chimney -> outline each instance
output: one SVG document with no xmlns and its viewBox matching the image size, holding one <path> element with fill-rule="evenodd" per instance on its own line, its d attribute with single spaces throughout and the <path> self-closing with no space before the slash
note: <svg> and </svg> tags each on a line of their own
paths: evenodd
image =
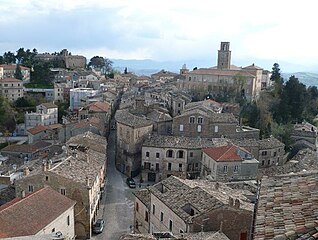
<svg viewBox="0 0 318 240">
<path fill-rule="evenodd" d="M 234 200 L 230 195 L 229 197 L 229 206 L 233 206 L 234 204 Z"/>
<path fill-rule="evenodd" d="M 28 176 L 30 172 L 29 168 L 27 167 L 26 166 L 23 170 L 24 176 Z"/>
<path fill-rule="evenodd" d="M 240 200 L 239 199 L 235 199 L 235 203 L 234 207 L 238 209 L 240 208 Z"/>
<path fill-rule="evenodd" d="M 86 183 L 87 187 L 90 187 L 90 184 L 89 177 L 86 177 Z"/>
<path fill-rule="evenodd" d="M 21 192 L 21 198 L 25 198 L 25 191 L 23 189 Z"/>
<path fill-rule="evenodd" d="M 218 190 L 219 188 L 219 183 L 217 181 L 215 184 L 215 189 Z"/>
</svg>

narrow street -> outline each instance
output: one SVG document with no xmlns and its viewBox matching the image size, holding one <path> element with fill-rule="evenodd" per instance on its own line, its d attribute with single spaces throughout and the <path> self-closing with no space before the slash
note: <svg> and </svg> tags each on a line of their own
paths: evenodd
<svg viewBox="0 0 318 240">
<path fill-rule="evenodd" d="M 116 170 L 115 166 L 115 162 L 116 130 L 112 130 L 110 134 L 108 142 L 107 155 L 108 155 L 107 170 L 106 196 L 101 201 L 100 214 L 98 215 L 102 216 L 105 221 L 105 227 L 102 234 L 97 235 L 93 235 L 92 239 L 114 240 L 118 239 L 122 234 L 130 232 L 130 226 L 133 225 L 133 210 L 134 206 L 132 190 L 127 186 L 126 181 L 126 176 Z"/>
</svg>

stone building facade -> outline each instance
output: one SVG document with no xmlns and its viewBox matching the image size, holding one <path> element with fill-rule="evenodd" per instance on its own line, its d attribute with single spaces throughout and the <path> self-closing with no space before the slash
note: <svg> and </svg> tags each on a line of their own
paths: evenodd
<svg viewBox="0 0 318 240">
<path fill-rule="evenodd" d="M 149 181 L 158 182 L 172 175 L 184 178 L 194 179 L 200 176 L 201 168 L 201 162 L 202 148 L 227 144 L 227 140 L 223 139 L 216 139 L 196 138 L 176 136 L 168 136 L 152 135 L 150 138 L 146 139 L 142 146 L 142 179 Z"/>
<path fill-rule="evenodd" d="M 147 137 L 152 133 L 153 125 L 152 121 L 146 119 L 132 114 L 127 110 L 118 110 L 115 116 L 117 132 L 117 140 L 116 163 L 116 168 L 120 171 L 128 176 L 134 177 L 140 172 L 141 164 L 141 150 L 143 141 Z"/>
<path fill-rule="evenodd" d="M 62 156 L 58 156 L 49 160 L 41 165 L 40 162 L 31 172 L 27 169 L 24 177 L 15 183 L 17 196 L 21 196 L 22 191 L 29 193 L 33 192 L 45 186 L 49 186 L 58 192 L 77 202 L 75 206 L 75 232 L 78 239 L 86 239 L 91 237 L 91 232 L 92 225 L 95 220 L 100 203 L 101 195 L 101 189 L 104 185 L 105 174 L 106 142 L 104 138 L 97 136 L 93 137 L 90 135 L 84 135 L 80 137 L 84 142 L 79 144 L 71 139 L 68 145 L 67 152 L 64 152 Z"/>
<path fill-rule="evenodd" d="M 212 147 L 203 149 L 201 174 L 203 178 L 204 177 L 209 178 L 216 181 L 225 181 L 246 180 L 257 179 L 258 167 L 259 163 L 249 152 L 244 149 L 232 144 L 226 145 L 228 146 Z"/>
<path fill-rule="evenodd" d="M 194 90 L 207 89 L 212 96 L 218 96 L 224 94 L 224 92 L 234 92 L 240 94 L 244 94 L 246 98 L 251 100 L 257 98 L 261 90 L 262 78 L 264 78 L 263 69 L 253 64 L 244 68 L 231 65 L 231 59 L 230 42 L 221 42 L 220 50 L 218 52 L 218 59 L 216 67 L 208 68 L 200 68 L 186 73 L 186 77 L 184 80 L 180 79 L 179 84 L 180 89 L 189 90 Z"/>
<path fill-rule="evenodd" d="M 254 139 L 252 139 L 232 140 L 233 143 L 245 149 L 251 153 L 259 162 L 259 168 L 269 167 L 279 165 L 283 165 L 285 162 L 284 154 L 285 156 L 285 151 L 284 149 L 285 145 L 277 139 L 273 137 L 268 138 L 260 140 Z"/>
<path fill-rule="evenodd" d="M 140 202 L 140 198 L 148 193 L 150 201 L 144 206 L 149 206 L 149 233 L 170 232 L 173 234 L 213 231 L 221 230 L 229 239 L 247 239 L 251 231 L 251 226 L 253 214 L 253 204 L 246 198 L 241 190 L 229 188 L 225 184 L 201 180 L 183 180 L 174 176 L 172 176 L 148 188 L 143 194 L 135 193 L 135 220 L 138 214 L 136 211 L 136 203 Z M 142 232 L 147 229 L 137 229 L 135 224 L 135 230 Z M 138 223 L 139 225 L 145 222 Z"/>
<path fill-rule="evenodd" d="M 12 102 L 16 101 L 19 98 L 23 97 L 24 93 L 23 90 L 23 83 L 21 80 L 13 78 L 2 78 L 4 79 L 0 79 L 0 95 L 5 97 L 6 98 L 11 102 Z"/>
</svg>

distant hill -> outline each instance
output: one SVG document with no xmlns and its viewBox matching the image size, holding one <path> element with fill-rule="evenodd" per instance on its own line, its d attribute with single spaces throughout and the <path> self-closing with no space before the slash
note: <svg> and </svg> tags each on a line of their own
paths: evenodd
<svg viewBox="0 0 318 240">
<path fill-rule="evenodd" d="M 161 62 L 148 59 L 142 60 L 111 59 L 113 62 L 113 67 L 117 70 L 123 72 L 126 66 L 128 71 L 134 73 L 138 75 L 145 75 L 149 76 L 154 73 L 158 72 L 163 69 L 169 71 L 173 72 L 178 73 L 183 64 L 186 64 L 187 68 L 191 70 L 195 67 L 202 68 L 215 66 L 217 60 L 213 59 L 211 61 L 203 60 L 196 60 L 174 61 L 165 61 Z M 313 73 L 314 70 L 318 68 L 309 67 L 282 62 L 281 67 L 284 71 L 289 71 L 289 73 L 282 73 L 283 78 L 287 81 L 291 75 L 295 75 L 299 80 L 307 86 L 318 86 L 318 73 Z M 255 64 L 265 69 L 271 70 L 272 64 L 276 61 L 268 60 L 260 60 L 255 60 Z M 235 59 L 237 60 L 233 63 L 238 66 L 247 66 L 251 64 L 251 62 L 245 59 Z M 235 62 L 239 62 L 241 64 L 236 64 Z M 302 71 L 298 71 L 299 68 Z"/>
<path fill-rule="evenodd" d="M 284 79 L 284 81 L 288 81 L 288 80 L 291 75 L 295 75 L 295 77 L 299 79 L 299 81 L 306 85 L 307 87 L 312 86 L 317 86 L 318 88 L 318 73 L 306 72 L 296 72 L 294 73 L 283 73 L 282 76 Z"/>
</svg>

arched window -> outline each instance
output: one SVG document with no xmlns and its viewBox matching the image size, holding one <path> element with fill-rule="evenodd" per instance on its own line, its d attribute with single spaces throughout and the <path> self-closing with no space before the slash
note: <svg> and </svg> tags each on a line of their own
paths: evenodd
<svg viewBox="0 0 318 240">
<path fill-rule="evenodd" d="M 177 152 L 177 158 L 184 158 L 184 151 L 180 150 Z"/>
<path fill-rule="evenodd" d="M 175 157 L 174 156 L 174 154 L 173 150 L 167 150 L 166 155 L 166 157 L 171 158 Z"/>
</svg>

